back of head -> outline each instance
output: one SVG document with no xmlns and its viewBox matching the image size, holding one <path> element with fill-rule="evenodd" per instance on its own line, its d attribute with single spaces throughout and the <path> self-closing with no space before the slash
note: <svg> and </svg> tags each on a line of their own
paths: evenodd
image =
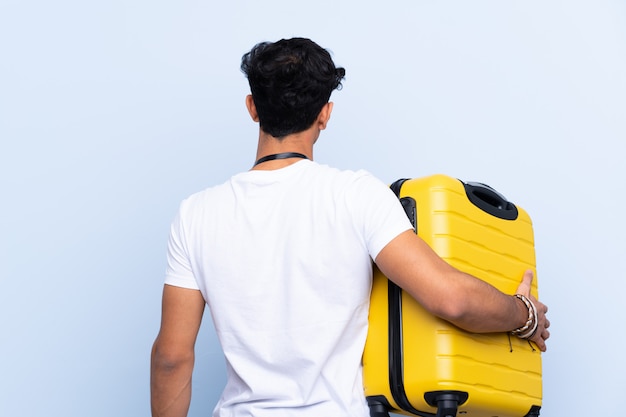
<svg viewBox="0 0 626 417">
<path fill-rule="evenodd" d="M 345 70 L 335 66 L 329 53 L 311 40 L 302 38 L 293 38 L 278 41 L 274 43 L 266 42 L 258 44 L 242 57 L 241 69 L 247 76 L 258 115 L 261 129 L 272 136 L 279 138 L 308 129 L 316 119 L 323 106 L 329 101 L 332 91 L 341 87 L 341 81 L 345 75 Z"/>
</svg>

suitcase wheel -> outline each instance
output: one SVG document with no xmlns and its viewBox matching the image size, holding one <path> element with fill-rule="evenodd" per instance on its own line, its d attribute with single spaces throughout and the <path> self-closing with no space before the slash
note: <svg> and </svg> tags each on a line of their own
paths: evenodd
<svg viewBox="0 0 626 417">
<path fill-rule="evenodd" d="M 436 417 L 456 417 L 458 408 L 458 406 L 463 404 L 468 398 L 468 393 L 460 391 L 432 391 L 424 394 L 425 401 L 430 405 L 437 408 L 437 412 Z"/>
</svg>

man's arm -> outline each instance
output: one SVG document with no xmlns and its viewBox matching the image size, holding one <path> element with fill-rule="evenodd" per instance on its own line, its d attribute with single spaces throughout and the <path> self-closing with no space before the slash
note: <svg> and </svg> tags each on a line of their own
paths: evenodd
<svg viewBox="0 0 626 417">
<path fill-rule="evenodd" d="M 189 407 L 191 395 L 191 381 L 194 362 L 194 349 L 204 310 L 205 302 L 200 291 L 165 285 L 163 293 L 161 328 L 152 348 L 151 361 L 151 408 L 153 417 L 186 417 Z"/>
<path fill-rule="evenodd" d="M 455 269 L 438 256 L 425 242 L 411 231 L 406 231 L 387 244 L 375 259 L 376 264 L 387 277 L 406 291 L 431 313 L 468 331 L 480 333 L 497 332 L 506 332 L 522 327 L 528 319 L 528 310 L 522 302 L 511 295 L 507 295 L 485 282 Z M 548 308 L 529 294 L 532 278 L 532 274 L 529 270 L 524 276 L 517 292 L 531 299 L 537 308 L 538 330 L 531 339 L 543 352 L 546 348 L 545 341 L 549 336 L 549 322 L 545 316 Z"/>
</svg>

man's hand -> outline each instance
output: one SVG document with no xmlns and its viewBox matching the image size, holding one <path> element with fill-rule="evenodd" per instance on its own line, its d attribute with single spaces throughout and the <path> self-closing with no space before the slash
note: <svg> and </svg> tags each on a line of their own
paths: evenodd
<svg viewBox="0 0 626 417">
<path fill-rule="evenodd" d="M 527 270 L 524 275 L 521 283 L 518 288 L 516 293 L 526 296 L 535 306 L 537 311 L 537 319 L 538 323 L 536 332 L 529 340 L 535 343 L 542 352 L 546 351 L 546 345 L 545 341 L 550 337 L 550 333 L 548 329 L 550 325 L 550 323 L 546 316 L 548 309 L 546 305 L 541 302 L 531 294 L 531 286 L 533 278 L 533 273 L 531 270 Z"/>
</svg>

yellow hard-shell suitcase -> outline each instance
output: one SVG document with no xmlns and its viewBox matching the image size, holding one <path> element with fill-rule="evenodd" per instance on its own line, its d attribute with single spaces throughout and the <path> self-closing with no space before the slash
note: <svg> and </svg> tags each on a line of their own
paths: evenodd
<svg viewBox="0 0 626 417">
<path fill-rule="evenodd" d="M 464 331 L 445 321 L 431 315 L 375 268 L 369 319 L 369 330 L 363 358 L 365 391 L 370 407 L 371 417 L 388 416 L 389 412 L 410 415 L 446 417 L 458 414 L 464 417 L 509 417 L 538 416 L 542 402 L 542 375 L 540 350 L 532 343 L 504 333 L 488 334 L 475 334 Z M 526 269 L 536 272 L 533 230 L 529 215 L 486 184 L 464 182 L 444 175 L 435 175 L 429 177 L 398 181 L 391 185 L 420 236 L 444 259 L 453 266 L 490 283 L 505 293 L 514 294 Z M 537 280 L 535 276 L 531 291 L 537 298 Z"/>
</svg>

